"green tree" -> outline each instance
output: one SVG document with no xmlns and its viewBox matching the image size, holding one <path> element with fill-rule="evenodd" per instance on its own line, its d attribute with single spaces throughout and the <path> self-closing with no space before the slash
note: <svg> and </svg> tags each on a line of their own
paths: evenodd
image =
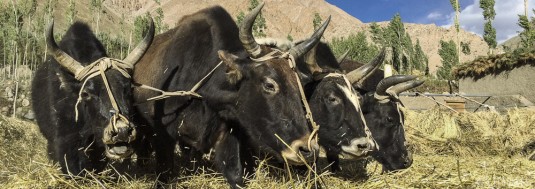
<svg viewBox="0 0 535 189">
<path fill-rule="evenodd" d="M 77 13 L 75 0 L 70 0 L 69 3 L 68 8 L 66 10 L 66 14 L 65 12 L 66 19 L 69 24 L 72 24 L 74 22 Z"/>
<path fill-rule="evenodd" d="M 459 62 L 457 58 L 458 56 L 458 51 L 455 42 L 452 40 L 445 42 L 447 41 L 440 40 L 441 47 L 438 52 L 442 60 L 442 65 L 437 71 L 437 76 L 439 79 L 452 80 L 454 79 L 451 73 L 453 67 L 459 64 Z"/>
<path fill-rule="evenodd" d="M 492 22 L 494 19 L 496 14 L 494 8 L 495 1 L 493 0 L 480 0 L 480 8 L 483 9 L 483 15 L 486 22 L 484 26 L 484 33 L 483 38 L 490 48 L 490 54 L 492 54 L 497 45 L 496 38 L 496 31 L 494 27 L 492 26 Z"/>
<path fill-rule="evenodd" d="M 160 7 L 156 9 L 156 16 L 154 20 L 155 20 L 155 28 L 158 33 L 162 33 L 168 30 L 169 28 L 169 26 L 163 22 L 164 16 L 163 9 Z"/>
<path fill-rule="evenodd" d="M 266 37 L 266 31 L 267 27 L 265 18 L 264 18 L 262 13 L 259 13 L 253 25 L 253 35 L 256 37 Z M 248 9 L 250 11 L 255 8 L 259 5 L 259 1 L 257 0 L 249 0 L 249 4 Z M 241 24 L 245 16 L 245 13 L 242 11 L 240 11 L 237 16 L 237 17 L 236 21 L 238 25 Z"/>
<path fill-rule="evenodd" d="M 150 13 L 147 12 L 146 14 L 137 16 L 134 21 L 134 37 L 135 41 L 139 41 L 145 36 L 148 31 L 149 27 L 149 20 L 151 17 Z"/>
<path fill-rule="evenodd" d="M 450 0 L 450 2 L 455 12 L 454 26 L 456 31 L 456 47 L 458 51 L 456 54 L 458 55 L 457 60 L 457 62 L 460 62 L 460 35 L 459 37 L 460 29 L 459 19 L 460 13 L 460 6 L 458 0 Z"/>
<path fill-rule="evenodd" d="M 102 10 L 103 0 L 91 0 L 91 4 L 90 9 L 92 13 L 96 13 L 96 17 L 97 18 L 93 17 L 93 21 L 95 22 L 95 32 L 98 36 L 99 32 L 99 30 L 100 16 L 102 12 Z"/>
<path fill-rule="evenodd" d="M 314 15 L 313 23 L 314 31 L 316 31 L 321 25 L 323 21 L 319 13 L 316 12 Z"/>
<path fill-rule="evenodd" d="M 531 49 L 534 47 L 535 39 L 535 30 L 533 27 L 535 24 L 535 20 L 533 19 L 530 20 L 526 15 L 517 15 L 519 16 L 518 25 L 524 30 L 519 33 L 521 40 L 522 49 Z M 535 14 L 535 9 L 533 11 Z"/>
<path fill-rule="evenodd" d="M 417 39 L 416 44 L 414 47 L 414 68 L 417 68 L 415 69 L 425 72 L 427 69 L 428 71 L 428 58 L 426 54 L 424 53 L 419 40 L 418 41 Z M 425 73 L 426 75 L 429 73 Z"/>
<path fill-rule="evenodd" d="M 333 52 L 337 57 L 349 50 L 348 59 L 354 60 L 362 62 L 368 62 L 372 60 L 377 54 L 379 50 L 375 45 L 368 43 L 366 34 L 363 32 L 358 32 L 358 33 L 347 36 L 348 37 L 333 38 L 329 44 L 329 45 Z"/>
<path fill-rule="evenodd" d="M 461 52 L 466 55 L 470 55 L 471 54 L 470 43 L 468 42 L 461 42 Z"/>
</svg>

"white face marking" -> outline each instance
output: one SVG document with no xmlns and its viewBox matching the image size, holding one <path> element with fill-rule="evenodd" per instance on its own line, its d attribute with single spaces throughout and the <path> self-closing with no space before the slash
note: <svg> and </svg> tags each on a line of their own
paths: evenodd
<svg viewBox="0 0 535 189">
<path fill-rule="evenodd" d="M 337 84 L 337 87 L 343 92 L 345 96 L 354 106 L 356 111 L 360 110 L 359 109 L 358 96 L 356 96 L 352 90 L 347 87 L 349 86 L 342 86 Z"/>
</svg>

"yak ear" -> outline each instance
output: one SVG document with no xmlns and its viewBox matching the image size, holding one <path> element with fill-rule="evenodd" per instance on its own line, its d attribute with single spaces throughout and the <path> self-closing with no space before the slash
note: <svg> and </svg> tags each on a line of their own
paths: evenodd
<svg viewBox="0 0 535 189">
<path fill-rule="evenodd" d="M 237 84 L 243 77 L 243 75 L 240 66 L 237 64 L 238 58 L 236 55 L 229 53 L 228 52 L 223 50 L 219 50 L 218 53 L 219 57 L 227 67 L 226 73 L 227 77 L 227 81 L 233 85 Z"/>
</svg>

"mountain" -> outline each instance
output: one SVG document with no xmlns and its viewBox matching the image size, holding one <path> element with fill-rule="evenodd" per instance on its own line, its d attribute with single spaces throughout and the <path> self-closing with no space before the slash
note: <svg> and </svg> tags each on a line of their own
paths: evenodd
<svg viewBox="0 0 535 189">
<path fill-rule="evenodd" d="M 521 44 L 521 40 L 520 36 L 516 36 L 514 37 L 513 37 L 504 42 L 499 45 L 500 46 L 505 47 L 503 48 L 508 48 L 512 50 L 519 48 Z"/>
<path fill-rule="evenodd" d="M 332 15 L 331 23 L 325 33 L 324 39 L 330 40 L 334 37 L 339 37 L 362 31 L 369 32 L 369 24 L 362 22 L 335 6 L 330 4 L 324 0 L 263 0 L 266 4 L 262 12 L 265 18 L 267 27 L 266 34 L 271 37 L 286 38 L 289 34 L 294 40 L 304 39 L 313 33 L 312 21 L 316 12 L 324 19 Z M 248 1 L 240 0 L 166 0 L 160 0 L 160 6 L 153 0 L 105 0 L 104 5 L 104 12 L 101 16 L 101 22 L 100 27 L 102 31 L 108 31 L 115 34 L 128 36 L 132 27 L 135 17 L 144 14 L 148 11 L 154 15 L 157 8 L 161 7 L 164 14 L 163 22 L 172 27 L 185 15 L 191 14 L 201 9 L 215 5 L 219 5 L 225 8 L 235 18 L 241 12 L 247 13 Z M 441 63 L 438 53 L 441 40 L 456 39 L 454 30 L 443 28 L 432 24 L 428 25 L 405 23 L 406 30 L 414 41 L 419 40 L 424 51 L 429 56 L 430 70 L 433 74 Z M 487 55 L 488 47 L 481 37 L 463 30 L 461 34 L 462 41 L 470 43 L 471 54 L 461 56 L 461 62 L 471 61 L 478 56 Z M 77 1 L 78 18 L 91 23 L 94 16 L 89 10 L 88 2 Z M 55 12 L 55 17 L 62 18 L 67 6 L 59 6 Z M 67 5 L 70 0 L 58 0 L 58 5 Z M 123 17 L 125 21 L 124 25 L 119 24 Z M 378 23 L 383 26 L 388 23 Z M 119 34 L 115 31 L 123 31 Z"/>
</svg>

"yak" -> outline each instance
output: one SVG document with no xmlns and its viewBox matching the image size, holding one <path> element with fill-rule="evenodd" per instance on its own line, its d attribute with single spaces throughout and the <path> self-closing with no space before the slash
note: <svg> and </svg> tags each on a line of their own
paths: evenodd
<svg viewBox="0 0 535 189">
<path fill-rule="evenodd" d="M 154 26 L 152 22 L 148 33 L 136 48 L 123 60 L 108 58 L 104 47 L 85 23 L 77 22 L 71 25 L 63 37 L 59 45 L 55 42 L 53 34 L 53 21 L 48 27 L 46 39 L 49 56 L 46 62 L 40 65 L 32 82 L 32 99 L 33 109 L 36 114 L 36 120 L 40 130 L 48 142 L 47 150 L 50 159 L 59 163 L 64 174 L 80 175 L 84 170 L 91 171 L 101 171 L 107 163 L 106 159 L 117 160 L 128 158 L 135 151 L 137 132 L 136 124 L 132 122 L 133 113 L 132 82 L 130 75 L 133 67 L 150 45 L 154 35 Z"/>
<path fill-rule="evenodd" d="M 155 101 L 147 100 L 161 93 L 140 88 L 134 90 L 134 97 L 142 124 L 150 125 L 154 133 L 151 145 L 155 152 L 159 172 L 163 173 L 164 180 L 172 174 L 174 150 L 176 143 L 201 153 L 207 153 L 213 149 L 215 168 L 222 173 L 232 188 L 245 186 L 243 177 L 254 167 L 254 156 L 266 154 L 281 162 L 285 161 L 291 164 L 303 164 L 311 161 L 317 156 L 319 147 L 313 134 L 312 120 L 308 119 L 304 108 L 306 101 L 301 98 L 301 85 L 291 60 L 300 57 L 307 52 L 319 41 L 326 27 L 326 23 L 301 45 L 294 47 L 287 53 L 259 45 L 252 35 L 252 25 L 264 4 L 262 3 L 248 14 L 238 27 L 228 12 L 219 6 L 209 7 L 182 18 L 175 27 L 164 33 L 156 36 L 153 44 L 135 67 L 134 78 L 136 82 L 166 91 L 187 91 L 199 94 L 165 98 Z"/>
</svg>

